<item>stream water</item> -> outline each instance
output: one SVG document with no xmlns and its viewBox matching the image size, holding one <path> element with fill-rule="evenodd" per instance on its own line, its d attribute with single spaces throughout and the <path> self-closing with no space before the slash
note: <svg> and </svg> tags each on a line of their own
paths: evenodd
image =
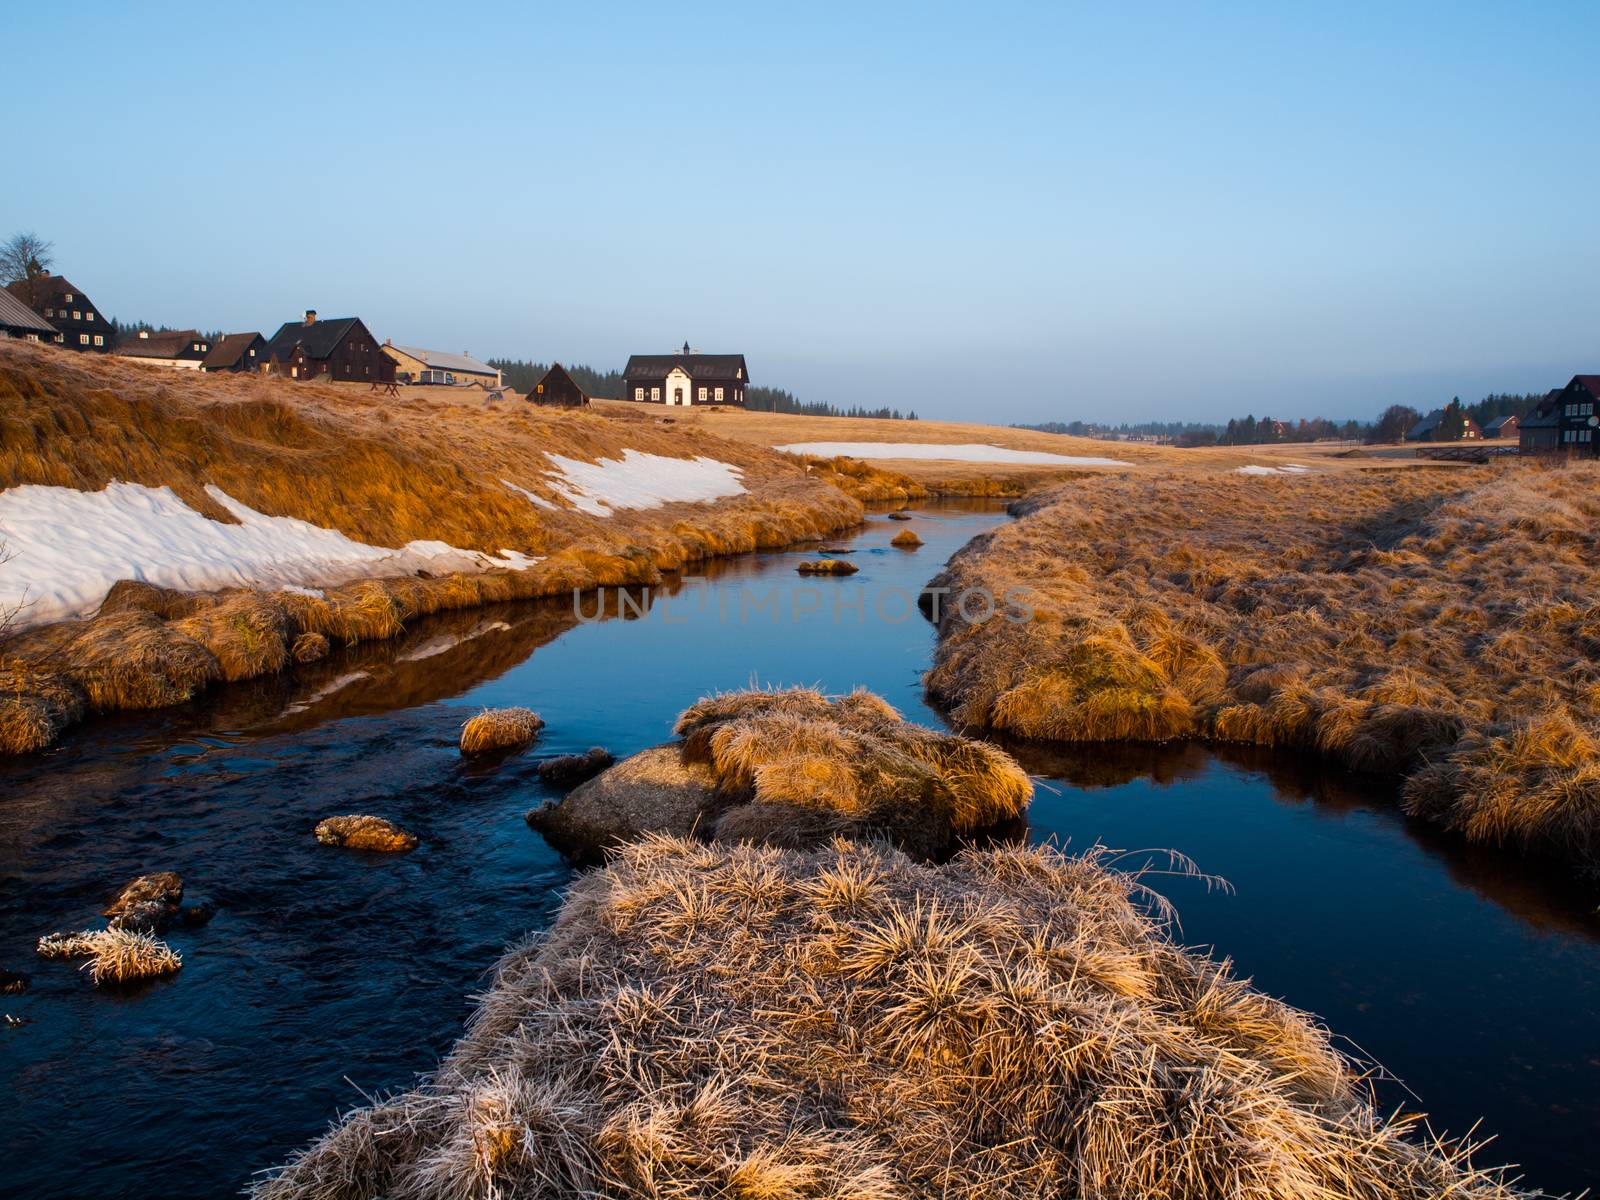
<svg viewBox="0 0 1600 1200">
<path fill-rule="evenodd" d="M 0 764 L 0 966 L 33 974 L 29 992 L 0 998 L 0 1008 L 23 1023 L 0 1027 L 0 1083 L 10 1100 L 0 1136 L 0 1194 L 34 1197 L 208 1197 L 236 1193 L 257 1169 L 280 1160 L 365 1095 L 408 1085 L 449 1047 L 502 948 L 548 921 L 572 872 L 522 817 L 550 794 L 534 774 L 539 758 L 602 744 L 620 756 L 665 740 L 675 714 L 704 693 L 760 683 L 872 688 L 916 721 L 938 723 L 920 693 L 933 635 L 909 603 L 954 549 L 1004 518 L 993 503 L 930 505 L 910 526 L 875 518 L 847 543 L 862 571 L 850 579 L 798 580 L 795 551 L 708 565 L 698 579 L 606 601 L 602 620 L 580 621 L 569 599 L 431 617 L 394 642 L 358 646 L 291 674 L 215 690 L 186 708 L 103 719 L 74 730 L 51 752 Z M 1497 1136 L 1481 1160 L 1519 1162 L 1529 1185 L 1571 1191 L 1600 1182 L 1600 930 L 1595 895 L 1563 886 L 1563 872 L 1468 848 L 1400 817 L 1385 784 L 1298 759 L 1181 747 L 1018 753 L 1041 778 L 1030 819 L 1032 837 L 1128 849 L 1135 865 L 1175 848 L 1234 885 L 1228 892 L 1179 876 L 1150 879 L 1179 906 L 1184 941 L 1226 954 L 1263 989 L 1320 1015 L 1359 1054 L 1384 1066 L 1377 1093 L 1387 1107 L 1428 1110 L 1439 1129 Z M 166 868 L 219 908 L 210 924 L 167 935 L 185 959 L 176 977 L 126 991 L 95 991 L 70 963 L 36 960 L 31 947 L 43 932 L 92 926 L 106 899 L 132 875 Z M 549 722 L 532 752 L 480 767 L 463 762 L 454 745 L 461 721 L 482 705 L 527 704 Z M 398 857 L 322 848 L 309 833 L 323 815 L 376 812 L 418 833 L 420 849 Z M 889 536 L 909 526 L 927 542 L 915 553 L 889 548 Z"/>
</svg>

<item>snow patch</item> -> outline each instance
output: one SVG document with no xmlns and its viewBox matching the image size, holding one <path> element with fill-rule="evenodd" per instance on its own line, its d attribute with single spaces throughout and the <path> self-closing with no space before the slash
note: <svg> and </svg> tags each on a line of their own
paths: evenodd
<svg viewBox="0 0 1600 1200">
<path fill-rule="evenodd" d="M 540 560 L 506 549 L 498 557 L 433 541 L 414 541 L 399 549 L 368 545 L 299 519 L 263 515 L 208 484 L 206 493 L 241 523 L 232 525 L 212 520 L 188 506 L 169 488 L 114 482 L 96 493 L 46 485 L 23 485 L 0 491 L 0 539 L 12 557 L 0 566 L 0 612 L 20 605 L 19 624 L 28 626 L 93 612 L 116 580 L 134 579 L 185 590 L 210 590 L 233 585 L 305 589 L 367 576 L 409 574 L 423 568 L 434 574 L 504 568 L 523 570 Z"/>
<path fill-rule="evenodd" d="M 604 518 L 613 514 L 613 510 L 651 508 L 674 502 L 703 502 L 745 493 L 741 468 L 704 456 L 688 459 L 660 456 L 627 449 L 620 460 L 603 458 L 597 463 L 588 463 L 547 452 L 547 456 L 558 472 L 549 476 L 552 487 L 580 511 Z"/>
<path fill-rule="evenodd" d="M 1024 465 L 1122 466 L 1132 465 L 1122 460 L 1100 457 L 1064 455 L 1045 452 L 1017 450 L 985 444 L 951 444 L 892 442 L 802 442 L 775 446 L 778 451 L 831 458 L 841 456 L 865 459 L 945 460 Z"/>
<path fill-rule="evenodd" d="M 559 511 L 559 507 L 547 499 L 502 477 L 501 481 L 504 486 L 526 498 L 536 506 L 550 510 Z"/>
<path fill-rule="evenodd" d="M 1245 465 L 1234 469 L 1234 473 L 1256 476 L 1291 475 L 1307 473 L 1312 469 L 1308 466 L 1293 463 L 1280 466 L 1268 466 L 1256 464 Z"/>
</svg>

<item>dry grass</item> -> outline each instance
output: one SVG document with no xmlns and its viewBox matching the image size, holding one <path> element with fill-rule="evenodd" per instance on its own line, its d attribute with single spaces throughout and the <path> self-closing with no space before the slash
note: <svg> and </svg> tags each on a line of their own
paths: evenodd
<svg viewBox="0 0 1600 1200">
<path fill-rule="evenodd" d="M 518 707 L 486 709 L 463 723 L 460 739 L 460 749 L 463 754 L 472 755 L 524 747 L 532 743 L 544 724 L 543 720 L 529 709 Z"/>
<path fill-rule="evenodd" d="M 350 1113 L 328 1135 L 256 1184 L 256 1200 L 589 1196 L 990 1200 L 994 1197 L 1328 1198 L 1481 1200 L 1515 1195 L 1495 1174 L 1472 1168 L 1465 1150 L 1420 1137 L 1416 1116 L 1386 1120 L 1374 1110 L 1361 1079 L 1312 1020 L 1236 980 L 1226 966 L 1179 948 L 1140 904 L 1142 885 L 1095 855 L 1070 859 L 1046 847 L 973 850 L 940 867 L 919 866 L 893 850 L 841 841 L 806 853 L 648 837 L 575 884 L 552 930 L 508 954 L 458 1046 L 421 1086 Z"/>
<path fill-rule="evenodd" d="M 844 559 L 822 558 L 814 560 L 803 560 L 796 567 L 797 573 L 805 575 L 825 575 L 846 576 L 856 573 L 860 569 L 854 564 Z"/>
<path fill-rule="evenodd" d="M 89 958 L 85 966 L 93 985 L 123 983 L 173 974 L 182 967 L 181 956 L 151 934 L 116 928 L 87 930 L 76 933 L 49 935 L 40 939 L 37 948 L 38 955 L 49 958 Z"/>
<path fill-rule="evenodd" d="M 847 457 L 826 458 L 809 455 L 797 455 L 810 475 L 827 482 L 859 500 L 866 501 L 903 501 L 925 498 L 931 494 L 921 483 L 902 473 Z"/>
<path fill-rule="evenodd" d="M 724 805 L 711 833 L 720 840 L 746 840 L 793 847 L 811 845 L 836 835 L 883 837 L 924 858 L 947 849 L 954 839 L 1023 815 L 1033 794 L 1031 780 L 1009 755 L 988 744 L 938 732 L 904 721 L 884 700 L 863 690 L 831 699 L 809 688 L 774 691 L 741 691 L 703 699 L 679 716 L 682 762 L 707 766 Z"/>
<path fill-rule="evenodd" d="M 180 704 L 214 681 L 250 678 L 314 656 L 323 643 L 396 637 L 416 615 L 605 586 L 650 583 L 706 559 L 812 541 L 860 523 L 861 504 L 789 456 L 686 426 L 665 427 L 635 411 L 599 412 L 416 399 L 378 400 L 361 387 L 157 371 L 102 356 L 81 355 L 12 341 L 0 344 L 0 489 L 26 483 L 98 490 L 114 479 L 173 488 L 188 504 L 217 520 L 232 521 L 203 490 L 213 484 L 258 511 L 305 520 L 374 544 L 396 546 L 421 537 L 494 553 L 506 547 L 544 558 L 530 569 L 443 577 L 364 580 L 328 588 L 323 597 L 238 590 L 197 597 L 130 580 L 113 587 L 96 617 L 25 631 L 0 648 L 0 752 L 38 750 L 85 712 Z M 709 504 L 678 504 L 595 517 L 574 509 L 547 481 L 548 452 L 591 461 L 626 449 L 679 457 L 706 455 L 742 468 L 750 493 Z M 505 479 L 544 497 L 555 507 L 541 509 L 505 485 Z"/>
<path fill-rule="evenodd" d="M 905 549 L 914 549 L 924 545 L 923 540 L 913 531 L 908 529 L 896 534 L 891 540 L 890 545 Z"/>
<path fill-rule="evenodd" d="M 317 824 L 314 830 L 315 839 L 321 844 L 352 849 L 391 853 L 410 851 L 418 846 L 418 837 L 383 818 L 370 815 L 351 814 L 326 818 Z"/>
<path fill-rule="evenodd" d="M 1515 463 L 1496 468 L 1251 478 L 1194 473 L 1168 477 L 1126 476 L 1070 485 L 1022 501 L 1019 521 L 969 544 L 934 583 L 948 588 L 1029 592 L 1033 620 L 970 623 L 946 604 L 928 691 L 962 723 L 1056 741 L 1212 739 L 1311 749 L 1354 768 L 1408 775 L 1407 807 L 1481 841 L 1556 850 L 1593 864 L 1600 850 L 1600 558 L 1599 465 L 1546 469 Z"/>
</svg>

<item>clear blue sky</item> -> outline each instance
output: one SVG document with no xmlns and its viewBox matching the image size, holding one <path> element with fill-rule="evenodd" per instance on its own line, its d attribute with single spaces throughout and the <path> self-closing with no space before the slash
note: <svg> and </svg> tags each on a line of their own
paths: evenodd
<svg viewBox="0 0 1600 1200">
<path fill-rule="evenodd" d="M 5 16 L 11 66 L 0 234 L 30 228 L 56 242 L 58 265 L 114 317 L 210 328 L 272 330 L 304 309 L 363 316 L 379 337 L 446 350 L 619 366 L 629 352 L 695 346 L 748 354 L 754 380 L 837 403 L 885 403 L 965 419 L 1220 419 L 1236 413 L 1371 415 L 1391 401 L 1424 407 L 1493 390 L 1542 390 L 1600 366 L 1600 6 L 1589 4 L 1088 5 L 170 4 L 21 4 Z"/>
</svg>

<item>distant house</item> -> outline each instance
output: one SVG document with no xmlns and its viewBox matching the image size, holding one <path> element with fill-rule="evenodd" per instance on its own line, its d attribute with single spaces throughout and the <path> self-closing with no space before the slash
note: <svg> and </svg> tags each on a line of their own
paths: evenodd
<svg viewBox="0 0 1600 1200">
<path fill-rule="evenodd" d="M 259 332 L 251 331 L 224 335 L 213 343 L 201 363 L 201 369 L 209 373 L 218 372 L 259 372 L 265 367 L 267 354 L 267 342 Z"/>
<path fill-rule="evenodd" d="M 19 280 L 8 285 L 7 290 L 50 324 L 56 332 L 55 342 L 76 350 L 108 352 L 112 349 L 113 336 L 112 323 L 69 281 L 62 276 L 47 274 L 31 279 Z"/>
<path fill-rule="evenodd" d="M 302 321 L 285 323 L 267 343 L 268 370 L 295 379 L 324 378 L 335 381 L 382 382 L 394 379 L 394 365 L 359 317 L 319 320 L 315 310 L 307 310 Z"/>
<path fill-rule="evenodd" d="M 568 373 L 559 363 L 555 363 L 529 393 L 527 399 L 531 402 L 542 405 L 577 407 L 589 404 L 589 399 Z"/>
<path fill-rule="evenodd" d="M 153 332 L 144 329 L 120 339 L 115 348 L 116 355 L 166 367 L 198 371 L 211 348 L 210 340 L 195 330 Z"/>
<path fill-rule="evenodd" d="M 1519 419 L 1515 414 L 1508 414 L 1496 418 L 1484 426 L 1484 436 L 1488 439 L 1512 439 L 1518 437 Z"/>
<path fill-rule="evenodd" d="M 1482 430 L 1472 418 L 1463 414 L 1461 430 L 1455 438 L 1447 438 L 1443 433 L 1445 418 L 1445 409 L 1436 409 L 1405 432 L 1405 440 L 1409 442 L 1435 442 L 1447 440 L 1481 440 L 1484 436 Z"/>
<path fill-rule="evenodd" d="M 0 338 L 11 338 L 53 343 L 58 340 L 58 331 L 48 322 L 9 290 L 0 289 Z"/>
<path fill-rule="evenodd" d="M 625 398 L 641 402 L 674 405 L 743 405 L 749 376 L 743 354 L 703 354 L 693 351 L 686 342 L 681 351 L 675 354 L 630 356 L 624 371 Z"/>
<path fill-rule="evenodd" d="M 395 345 L 387 339 L 382 345 L 382 352 L 395 365 L 395 378 L 414 383 L 459 385 L 478 384 L 487 388 L 499 388 L 502 384 L 502 372 L 464 353 L 456 354 Z"/>
</svg>

